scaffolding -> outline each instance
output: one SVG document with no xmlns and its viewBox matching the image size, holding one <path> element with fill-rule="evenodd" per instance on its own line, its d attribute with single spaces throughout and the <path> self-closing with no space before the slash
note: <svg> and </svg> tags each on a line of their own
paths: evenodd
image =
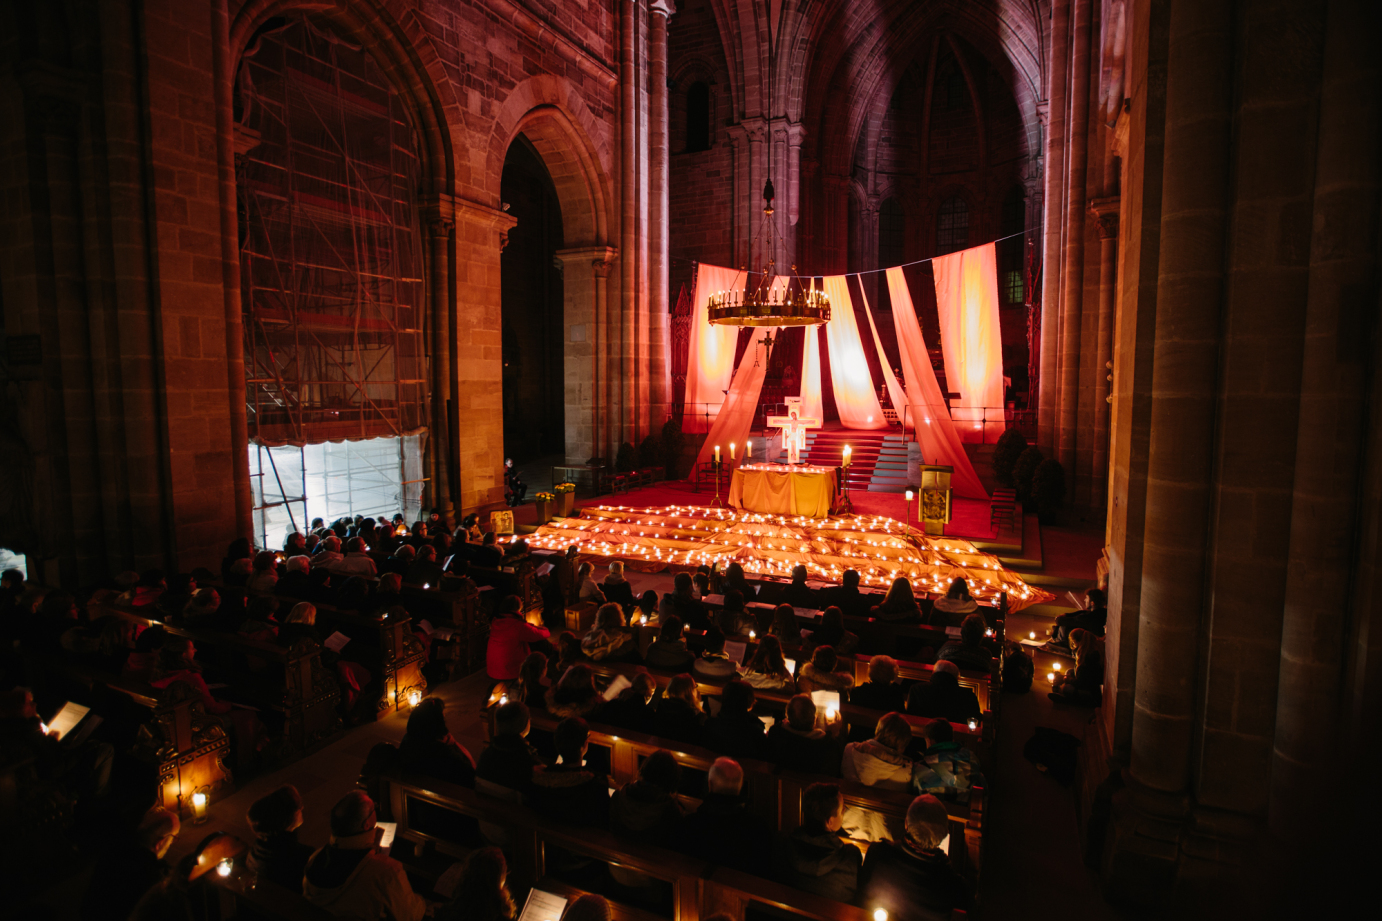
<svg viewBox="0 0 1382 921">
<path fill-rule="evenodd" d="M 257 443 L 302 445 L 330 440 L 398 437 L 426 426 L 429 387 L 424 335 L 426 316 L 417 202 L 419 165 L 414 133 L 400 99 L 368 53 L 337 38 L 301 17 L 260 36 L 243 58 L 237 84 L 242 134 L 256 142 L 237 161 L 249 433 Z"/>
<path fill-rule="evenodd" d="M 424 330 L 427 318 L 418 209 L 420 167 L 415 134 L 401 99 L 369 54 L 301 15 L 278 21 L 255 37 L 239 65 L 236 90 L 241 286 L 244 315 L 246 398 L 257 537 L 273 543 L 278 524 L 305 529 L 308 515 L 327 518 L 352 511 L 353 468 L 343 467 L 342 484 L 307 487 L 314 466 L 330 477 L 329 448 L 318 464 L 310 447 L 351 441 L 349 456 L 372 456 L 376 463 L 396 452 L 397 470 L 380 468 L 382 480 L 359 497 L 372 514 L 386 492 L 396 491 L 401 512 L 416 514 L 423 485 L 419 460 L 428 418 L 429 373 Z"/>
</svg>

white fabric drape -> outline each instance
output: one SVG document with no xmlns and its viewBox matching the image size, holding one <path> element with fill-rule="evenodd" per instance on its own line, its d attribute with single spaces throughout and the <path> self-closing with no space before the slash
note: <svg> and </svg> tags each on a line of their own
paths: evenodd
<svg viewBox="0 0 1382 921">
<path fill-rule="evenodd" d="M 958 496 L 985 501 L 989 499 L 962 445 L 939 388 L 902 269 L 888 268 L 887 275 L 902 366 L 906 378 L 910 424 L 914 424 L 925 463 L 953 466 L 952 487 Z"/>
<path fill-rule="evenodd" d="M 900 422 L 907 401 L 903 386 L 896 378 L 882 344 L 866 293 L 861 285 L 860 289 L 863 300 L 864 312 L 870 328 L 874 344 L 883 373 L 888 394 L 893 407 L 897 411 Z"/>
<path fill-rule="evenodd" d="M 823 419 L 823 409 L 821 363 L 818 327 L 808 326 L 803 329 L 804 337 L 800 396 L 802 400 L 802 415 L 811 418 Z"/>
<path fill-rule="evenodd" d="M 885 428 L 887 424 L 874 387 L 857 326 L 846 276 L 838 275 L 823 278 L 823 287 L 831 305 L 831 321 L 825 326 L 831 361 L 831 377 L 836 406 L 841 424 L 848 428 L 865 430 Z"/>
<path fill-rule="evenodd" d="M 948 388 L 960 396 L 951 402 L 951 417 L 962 430 L 967 441 L 993 441 L 1004 429 L 1004 397 L 1001 335 L 996 278 L 996 243 L 990 243 L 933 259 L 933 266 L 943 358 Z"/>
</svg>

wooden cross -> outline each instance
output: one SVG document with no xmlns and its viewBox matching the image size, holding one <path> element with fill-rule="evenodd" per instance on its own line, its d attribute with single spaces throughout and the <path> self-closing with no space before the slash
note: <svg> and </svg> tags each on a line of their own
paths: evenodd
<svg viewBox="0 0 1382 921">
<path fill-rule="evenodd" d="M 822 420 L 813 418 L 802 418 L 801 413 L 801 397 L 785 397 L 784 402 L 787 406 L 787 416 L 774 416 L 766 418 L 766 426 L 782 428 L 782 442 L 788 453 L 788 463 L 794 465 L 800 463 L 800 452 L 805 449 L 805 437 L 807 428 L 819 428 L 822 424 Z"/>
</svg>

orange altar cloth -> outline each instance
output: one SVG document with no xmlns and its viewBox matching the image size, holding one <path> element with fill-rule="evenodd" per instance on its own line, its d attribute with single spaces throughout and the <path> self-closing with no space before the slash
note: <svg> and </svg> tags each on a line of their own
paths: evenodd
<svg viewBox="0 0 1382 921">
<path fill-rule="evenodd" d="M 798 466 L 775 464 L 750 464 L 734 469 L 729 490 L 728 502 L 733 507 L 752 512 L 820 518 L 829 517 L 836 488 L 836 470 L 830 467 Z"/>
</svg>

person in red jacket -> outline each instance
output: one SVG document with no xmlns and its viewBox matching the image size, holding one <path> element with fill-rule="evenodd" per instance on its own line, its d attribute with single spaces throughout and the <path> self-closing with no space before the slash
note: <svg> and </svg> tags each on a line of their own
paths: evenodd
<svg viewBox="0 0 1382 921">
<path fill-rule="evenodd" d="M 527 623 L 521 613 L 522 601 L 517 595 L 510 595 L 503 600 L 500 610 L 491 622 L 487 649 L 486 668 L 489 678 L 494 681 L 512 681 L 518 679 L 522 664 L 531 651 L 529 644 L 547 640 L 550 634 L 547 628 Z"/>
</svg>

